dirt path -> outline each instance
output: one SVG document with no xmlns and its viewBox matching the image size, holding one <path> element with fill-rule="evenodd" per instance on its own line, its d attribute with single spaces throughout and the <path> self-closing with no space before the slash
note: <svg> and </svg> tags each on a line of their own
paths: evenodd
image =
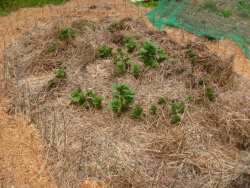
<svg viewBox="0 0 250 188">
<path fill-rule="evenodd" d="M 48 172 L 44 166 L 46 164 L 41 155 L 42 147 L 41 141 L 36 130 L 26 123 L 9 116 L 0 109 L 0 124 L 1 128 L 0 137 L 0 186 L 7 187 L 56 187 Z M 47 6 L 43 8 L 33 8 L 23 9 L 12 13 L 6 17 L 0 17 L 0 69 L 3 64 L 3 50 L 11 43 L 19 38 L 24 33 L 37 26 L 47 24 L 55 19 L 61 19 L 63 23 L 78 18 L 95 19 L 102 18 L 106 16 L 125 17 L 138 17 L 143 16 L 147 10 L 130 5 L 126 0 L 74 0 L 62 6 Z M 231 42 L 223 41 L 219 44 L 210 44 L 211 50 L 219 51 L 221 55 L 230 54 L 236 54 L 236 61 L 234 65 L 235 71 L 250 78 L 250 62 L 246 60 L 239 49 Z M 176 29 L 166 29 L 167 33 L 172 36 L 174 40 L 178 40 L 181 42 L 191 40 L 189 39 L 196 40 L 197 38 L 189 34 L 183 34 L 183 32 Z M 3 107 L 6 100 L 3 96 L 0 99 L 0 106 Z"/>
</svg>

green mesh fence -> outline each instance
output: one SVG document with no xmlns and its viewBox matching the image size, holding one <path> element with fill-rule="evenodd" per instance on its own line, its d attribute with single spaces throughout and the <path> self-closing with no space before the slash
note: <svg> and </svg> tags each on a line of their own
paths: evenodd
<svg viewBox="0 0 250 188">
<path fill-rule="evenodd" d="M 217 40 L 227 38 L 237 43 L 241 48 L 246 56 L 250 59 L 250 0 L 161 0 L 158 6 L 150 12 L 147 15 L 149 19 L 157 28 L 161 29 L 167 26 L 171 26 L 184 29 L 189 32 L 193 33 L 198 36 L 205 37 L 211 40 Z"/>
</svg>

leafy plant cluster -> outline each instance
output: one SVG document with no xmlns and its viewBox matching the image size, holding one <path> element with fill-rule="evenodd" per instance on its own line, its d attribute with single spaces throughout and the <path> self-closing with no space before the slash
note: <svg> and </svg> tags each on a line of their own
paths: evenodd
<svg viewBox="0 0 250 188">
<path fill-rule="evenodd" d="M 135 39 L 132 37 L 125 36 L 123 40 L 123 44 L 129 53 L 131 53 L 135 51 L 137 47 L 137 43 Z"/>
<path fill-rule="evenodd" d="M 141 70 L 141 66 L 138 64 L 132 63 L 132 62 L 128 55 L 121 50 L 123 49 L 118 49 L 118 50 L 114 58 L 114 63 L 116 67 L 116 70 L 118 74 L 123 74 L 127 72 L 131 72 L 132 75 L 136 78 L 138 78 L 140 75 L 142 71 Z"/>
<path fill-rule="evenodd" d="M 74 32 L 73 28 L 67 27 L 69 28 L 65 28 L 60 31 L 58 37 L 61 41 L 65 41 L 71 39 L 75 37 L 75 30 Z"/>
<path fill-rule="evenodd" d="M 105 59 L 111 57 L 112 57 L 112 50 L 114 50 L 110 47 L 106 45 L 101 45 L 98 49 L 98 56 L 103 59 Z"/>
<path fill-rule="evenodd" d="M 127 110 L 134 101 L 135 93 L 128 85 L 124 84 L 114 84 L 112 88 L 112 94 L 113 98 L 109 104 L 109 105 L 113 112 L 120 114 L 122 112 Z"/>
<path fill-rule="evenodd" d="M 145 65 L 148 66 L 152 67 L 156 67 L 158 65 L 167 58 L 167 56 L 165 52 L 162 48 L 159 47 L 155 44 L 149 41 L 145 41 L 141 49 L 140 50 L 140 57 Z"/>
<path fill-rule="evenodd" d="M 71 92 L 70 98 L 71 96 L 71 101 L 73 104 L 82 105 L 86 107 L 86 108 L 93 107 L 99 109 L 102 107 L 102 102 L 104 98 L 101 96 L 97 95 L 95 91 L 90 90 L 86 91 L 83 91 L 79 88 L 76 89 Z"/>
</svg>

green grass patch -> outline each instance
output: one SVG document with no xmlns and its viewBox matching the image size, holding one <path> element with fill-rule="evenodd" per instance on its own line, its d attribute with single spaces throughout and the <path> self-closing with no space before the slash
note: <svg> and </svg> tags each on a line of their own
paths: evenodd
<svg viewBox="0 0 250 188">
<path fill-rule="evenodd" d="M 58 5 L 66 2 L 69 0 L 0 0 L 0 16 L 4 16 L 11 12 L 12 11 L 18 10 L 19 8 L 30 7 L 36 7 L 43 6 L 49 4 Z"/>
</svg>

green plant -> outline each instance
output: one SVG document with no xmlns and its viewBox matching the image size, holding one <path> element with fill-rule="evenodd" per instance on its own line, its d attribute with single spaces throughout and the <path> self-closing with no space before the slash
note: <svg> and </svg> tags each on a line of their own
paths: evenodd
<svg viewBox="0 0 250 188">
<path fill-rule="evenodd" d="M 180 115 L 176 114 L 172 114 L 170 118 L 171 118 L 171 124 L 176 124 L 180 123 L 181 119 Z"/>
<path fill-rule="evenodd" d="M 141 117 L 143 113 L 143 108 L 139 105 L 135 105 L 132 110 L 132 117 L 136 119 L 142 118 Z"/>
<path fill-rule="evenodd" d="M 158 100 L 158 104 L 161 105 L 165 105 L 166 103 L 166 101 L 164 97 L 160 97 Z"/>
<path fill-rule="evenodd" d="M 132 64 L 131 70 L 132 74 L 135 78 L 138 78 L 140 75 L 142 71 L 141 70 L 141 66 L 138 64 Z"/>
<path fill-rule="evenodd" d="M 126 47 L 128 52 L 130 53 L 134 52 L 135 48 L 136 50 L 137 44 L 137 43 L 135 39 L 131 37 L 124 37 L 123 42 L 124 46 Z"/>
<path fill-rule="evenodd" d="M 96 94 L 97 93 L 91 90 L 90 90 L 88 91 L 87 91 L 85 95 L 86 99 L 86 100 L 90 106 L 92 106 L 99 109 L 103 106 L 102 105 L 103 97 L 101 96 L 99 96 Z"/>
<path fill-rule="evenodd" d="M 150 113 L 150 114 L 155 115 L 157 114 L 157 110 L 158 110 L 156 105 L 152 104 L 149 109 Z"/>
<path fill-rule="evenodd" d="M 171 106 L 171 113 L 174 114 L 183 114 L 185 110 L 185 103 L 181 101 L 176 101 L 172 103 Z"/>
<path fill-rule="evenodd" d="M 232 16 L 232 14 L 233 14 L 231 10 L 227 9 L 225 9 L 221 11 L 222 16 L 226 18 Z"/>
<path fill-rule="evenodd" d="M 124 74 L 127 70 L 131 63 L 130 60 L 130 58 L 120 49 L 119 48 L 114 58 L 114 64 L 116 65 L 116 69 L 119 74 Z"/>
<path fill-rule="evenodd" d="M 55 70 L 55 77 L 59 79 L 64 79 L 66 76 L 65 69 L 62 67 L 61 67 Z"/>
<path fill-rule="evenodd" d="M 113 98 L 109 104 L 110 108 L 116 113 L 120 113 L 125 110 L 128 109 L 129 105 L 133 103 L 134 101 L 135 92 L 127 85 L 125 84 L 114 84 L 112 88 L 112 94 Z"/>
<path fill-rule="evenodd" d="M 75 31 L 71 28 L 66 28 L 62 29 L 59 33 L 59 34 L 58 38 L 62 41 L 68 40 L 74 38 L 75 36 Z"/>
<path fill-rule="evenodd" d="M 86 99 L 84 92 L 81 92 L 83 91 L 79 88 L 78 88 L 74 90 L 73 90 L 70 95 L 70 96 L 72 103 L 80 105 L 83 105 L 85 103 Z"/>
<path fill-rule="evenodd" d="M 143 46 L 140 50 L 140 57 L 143 61 L 144 64 L 151 67 L 155 67 L 161 62 L 167 58 L 167 56 L 164 50 L 158 47 L 153 43 L 149 41 L 145 41 L 147 42 L 144 42 Z"/>
<path fill-rule="evenodd" d="M 214 101 L 216 97 L 216 93 L 214 89 L 210 87 L 209 87 L 207 88 L 206 89 L 205 93 L 206 97 L 210 100 L 208 101 Z"/>
<path fill-rule="evenodd" d="M 112 56 L 112 48 L 106 45 L 101 45 L 98 49 L 98 54 L 100 58 L 107 58 Z"/>
<path fill-rule="evenodd" d="M 194 64 L 195 66 L 196 61 L 197 63 L 198 56 L 194 50 L 193 49 L 189 49 L 187 52 L 187 54 L 193 66 Z"/>
<path fill-rule="evenodd" d="M 120 61 L 116 63 L 116 69 L 118 74 L 124 74 L 126 72 L 127 68 L 127 67 L 126 63 L 125 63 L 121 61 Z"/>
<path fill-rule="evenodd" d="M 68 1 L 69 0 L 0 0 L 0 13 L 1 17 L 2 15 L 4 16 L 11 12 L 12 11 L 18 10 L 19 8 L 30 7 L 35 7 L 42 6 L 47 4 L 51 4 L 56 5 L 64 3 Z"/>
<path fill-rule="evenodd" d="M 84 92 L 79 88 L 72 91 L 70 96 L 71 100 L 74 104 L 83 105 L 85 105 L 87 107 L 91 106 L 92 107 L 98 108 L 98 109 L 102 107 L 102 105 L 103 97 L 98 95 L 97 95 L 95 91 L 89 90 L 85 92 Z"/>
<path fill-rule="evenodd" d="M 185 103 L 181 101 L 174 101 L 171 105 L 171 114 L 170 118 L 171 120 L 171 124 L 178 124 L 181 120 L 180 114 L 183 114 L 185 110 Z"/>
</svg>

